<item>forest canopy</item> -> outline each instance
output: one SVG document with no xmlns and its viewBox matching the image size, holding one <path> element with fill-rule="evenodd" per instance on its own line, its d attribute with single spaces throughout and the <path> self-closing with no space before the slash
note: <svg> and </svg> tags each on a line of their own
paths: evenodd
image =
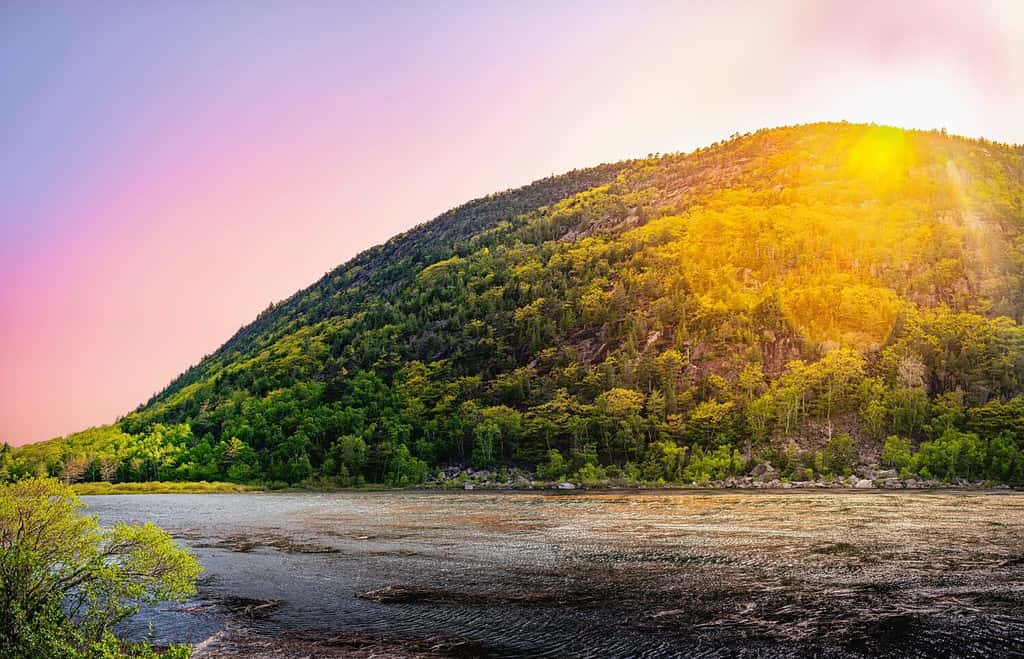
<svg viewBox="0 0 1024 659">
<path fill-rule="evenodd" d="M 846 475 L 866 465 L 925 478 L 1024 482 L 1024 203 L 1024 149 L 930 132 L 847 124 L 817 124 L 744 134 L 692 153 L 664 155 L 577 171 L 465 204 L 351 260 L 266 313 L 117 424 L 17 450 L 0 449 L 0 478 L 45 472 L 69 481 L 222 480 L 256 482 L 408 485 L 425 481 L 443 465 L 532 468 L 547 479 L 701 482 L 743 475 L 767 461 L 785 479 Z"/>
</svg>

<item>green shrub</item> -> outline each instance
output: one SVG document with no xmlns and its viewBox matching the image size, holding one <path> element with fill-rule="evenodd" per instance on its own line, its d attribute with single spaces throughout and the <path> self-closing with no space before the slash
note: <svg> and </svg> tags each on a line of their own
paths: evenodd
<svg viewBox="0 0 1024 659">
<path fill-rule="evenodd" d="M 556 481 L 563 480 L 566 476 L 569 468 L 560 452 L 556 449 L 551 449 L 548 453 L 548 462 L 537 466 L 537 475 L 538 479 L 546 481 Z"/>
<path fill-rule="evenodd" d="M 689 462 L 683 471 L 683 480 L 688 482 L 705 483 L 712 480 L 722 480 L 737 474 L 743 469 L 743 462 L 739 452 L 733 449 L 730 445 L 726 444 L 718 447 L 712 451 L 705 453 L 699 446 L 695 445 L 691 449 Z"/>
<path fill-rule="evenodd" d="M 607 474 L 605 468 L 592 464 L 587 464 L 577 470 L 573 479 L 586 485 L 594 485 L 603 482 L 607 480 Z"/>
<path fill-rule="evenodd" d="M 914 464 L 918 472 L 927 479 L 932 477 L 942 479 L 958 478 L 973 479 L 982 477 L 986 469 L 986 448 L 976 434 L 964 433 L 954 430 L 948 430 L 936 440 L 923 442 L 914 458 Z"/>
<path fill-rule="evenodd" d="M 178 548 L 168 534 L 152 524 L 134 525 L 118 523 L 104 530 L 95 517 L 81 515 L 83 504 L 71 488 L 54 479 L 30 478 L 0 487 L 0 659 L 142 656 L 153 656 L 152 650 L 143 646 L 122 645 L 110 632 L 117 623 L 136 612 L 141 604 L 184 599 L 195 592 L 195 584 L 202 567 L 188 551 Z M 189 656 L 187 649 L 173 648 L 171 657 Z M 66 612 L 76 612 L 73 620 Z"/>
<path fill-rule="evenodd" d="M 832 438 L 826 446 L 823 452 L 824 467 L 827 472 L 837 475 L 846 476 L 850 475 L 857 463 L 857 455 L 853 440 L 848 434 L 843 433 Z"/>
<path fill-rule="evenodd" d="M 387 485 L 396 486 L 404 486 L 421 484 L 427 480 L 429 473 L 429 466 L 423 461 L 412 456 L 406 444 L 398 444 L 390 457 L 388 469 L 385 480 Z"/>
<path fill-rule="evenodd" d="M 881 455 L 881 460 L 883 466 L 902 471 L 912 464 L 913 460 L 910 441 L 911 440 L 894 435 L 892 435 L 886 438 Z"/>
</svg>

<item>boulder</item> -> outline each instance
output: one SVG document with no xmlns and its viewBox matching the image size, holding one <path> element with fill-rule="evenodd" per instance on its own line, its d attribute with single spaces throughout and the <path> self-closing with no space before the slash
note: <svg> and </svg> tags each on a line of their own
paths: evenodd
<svg viewBox="0 0 1024 659">
<path fill-rule="evenodd" d="M 762 462 L 753 469 L 751 473 L 753 476 L 763 482 L 769 482 L 772 480 L 777 478 L 777 472 L 771 464 L 767 462 Z"/>
<path fill-rule="evenodd" d="M 857 481 L 852 486 L 857 489 L 865 489 L 874 488 L 874 483 L 870 480 L 866 479 L 862 479 Z"/>
<path fill-rule="evenodd" d="M 567 482 L 560 482 L 556 487 L 563 490 L 572 490 L 576 488 L 575 484 Z"/>
</svg>

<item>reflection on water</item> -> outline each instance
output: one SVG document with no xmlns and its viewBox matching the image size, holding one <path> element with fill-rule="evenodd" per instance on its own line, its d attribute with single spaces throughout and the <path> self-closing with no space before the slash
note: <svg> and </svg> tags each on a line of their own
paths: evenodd
<svg viewBox="0 0 1024 659">
<path fill-rule="evenodd" d="M 206 569 L 198 598 L 184 606 L 161 609 L 131 622 L 128 632 L 170 640 L 202 642 L 198 656 L 303 656 L 356 656 L 375 643 L 396 642 L 412 654 L 522 656 L 1008 656 L 1024 652 L 1024 496 L 1011 493 L 634 493 L 584 494 L 381 492 L 322 494 L 153 495 L 85 497 L 100 520 L 154 521 L 195 550 Z"/>
</svg>

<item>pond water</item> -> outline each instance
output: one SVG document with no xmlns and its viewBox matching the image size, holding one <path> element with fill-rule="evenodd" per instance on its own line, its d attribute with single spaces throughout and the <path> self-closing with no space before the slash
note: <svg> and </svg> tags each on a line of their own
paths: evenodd
<svg viewBox="0 0 1024 659">
<path fill-rule="evenodd" d="M 156 522 L 197 553 L 206 570 L 196 598 L 185 604 L 145 611 L 124 628 L 131 636 L 198 643 L 197 656 L 604 656 L 1024 656 L 1024 495 L 1011 493 L 907 492 L 725 492 L 561 494 L 461 492 L 386 492 L 309 494 L 131 495 L 84 498 L 104 524 L 119 520 Z"/>
</svg>

